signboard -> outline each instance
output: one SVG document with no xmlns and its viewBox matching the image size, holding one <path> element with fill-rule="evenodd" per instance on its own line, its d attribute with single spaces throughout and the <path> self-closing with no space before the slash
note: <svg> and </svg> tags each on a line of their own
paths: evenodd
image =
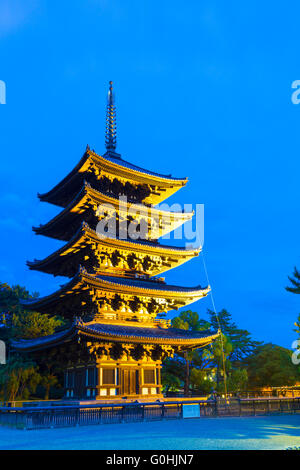
<svg viewBox="0 0 300 470">
<path fill-rule="evenodd" d="M 200 416 L 200 408 L 199 404 L 183 404 L 182 406 L 183 414 L 183 418 L 199 418 Z"/>
</svg>

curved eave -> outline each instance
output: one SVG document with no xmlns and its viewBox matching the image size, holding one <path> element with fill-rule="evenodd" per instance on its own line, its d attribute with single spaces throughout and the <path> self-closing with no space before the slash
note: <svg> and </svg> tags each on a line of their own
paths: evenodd
<svg viewBox="0 0 300 470">
<path fill-rule="evenodd" d="M 11 340 L 10 344 L 13 350 L 20 351 L 25 351 L 23 352 L 30 351 L 39 350 L 60 345 L 65 342 L 72 340 L 76 335 L 76 328 L 73 324 L 72 327 L 66 330 L 43 337 L 32 339 L 27 339 Z"/>
<path fill-rule="evenodd" d="M 164 330 L 162 329 L 161 335 L 155 336 L 151 335 L 151 329 L 149 336 L 145 335 L 139 335 L 138 330 L 135 335 L 121 332 L 117 333 L 105 332 L 98 332 L 91 327 L 83 325 L 84 326 L 80 326 L 79 333 L 88 337 L 91 338 L 100 340 L 127 343 L 146 343 L 164 345 L 171 345 L 187 349 L 192 349 L 206 345 L 211 343 L 219 336 L 219 332 L 215 333 L 209 332 L 211 331 L 199 332 L 200 336 L 190 331 L 190 337 L 185 336 L 172 338 L 164 336 L 164 331 L 168 332 L 168 329 Z M 181 331 L 185 334 L 185 329 Z"/>
<path fill-rule="evenodd" d="M 89 153 L 85 152 L 82 157 L 77 164 L 65 178 L 64 178 L 56 185 L 49 191 L 41 194 L 39 192 L 38 195 L 39 199 L 44 202 L 50 202 L 54 204 L 53 198 L 55 198 L 56 193 L 59 191 L 67 184 L 77 175 L 82 172 L 81 170 L 84 166 L 89 157 Z"/>
<path fill-rule="evenodd" d="M 160 298 L 171 298 L 178 297 L 182 298 L 186 297 L 190 298 L 191 297 L 199 298 L 206 296 L 210 290 L 209 286 L 205 288 L 198 286 L 191 288 L 171 285 L 167 285 L 162 283 L 150 281 L 137 280 L 121 278 L 111 278 L 103 276 L 94 276 L 86 273 L 82 275 L 95 286 L 100 288 L 106 286 L 113 291 L 123 293 L 148 295 L 148 296 Z"/>
<path fill-rule="evenodd" d="M 113 294 L 121 294 L 131 296 L 140 296 L 161 299 L 176 300 L 184 305 L 187 305 L 200 299 L 208 295 L 210 291 L 210 285 L 203 289 L 200 285 L 194 288 L 188 288 L 184 287 L 167 285 L 153 281 L 138 281 L 133 279 L 115 278 L 111 278 L 103 276 L 95 276 L 87 273 L 81 270 L 74 278 L 50 295 L 35 299 L 21 301 L 21 304 L 30 309 L 39 310 L 48 305 L 55 304 L 67 296 L 72 295 L 77 295 L 81 292 L 91 288 Z"/>
<path fill-rule="evenodd" d="M 110 237 L 99 237 L 96 232 L 90 228 L 87 224 L 83 224 L 82 226 L 71 239 L 59 249 L 42 260 L 35 260 L 32 262 L 28 261 L 27 264 L 30 269 L 35 270 L 42 270 L 46 269 L 48 265 L 57 261 L 63 257 L 68 255 L 74 251 L 77 251 L 81 243 L 86 244 L 89 242 L 108 248 L 140 253 L 147 255 L 163 256 L 172 257 L 177 259 L 177 264 L 181 264 L 199 255 L 201 248 L 191 249 L 153 244 L 145 242 L 140 242 L 127 240 L 117 239 Z M 159 273 L 165 272 L 168 269 L 162 269 Z"/>
<path fill-rule="evenodd" d="M 67 207 L 65 208 L 47 223 L 38 227 L 33 227 L 33 230 L 38 234 L 45 234 L 71 214 L 79 214 L 85 210 L 79 208 L 84 206 L 84 203 L 88 197 L 92 198 L 96 206 L 109 204 L 115 208 L 118 213 L 120 208 L 120 210 L 130 214 L 130 210 L 133 213 L 137 213 L 148 218 L 149 221 L 156 217 L 166 221 L 173 221 L 173 224 L 170 223 L 169 227 L 161 231 L 162 233 L 150 238 L 155 239 L 168 233 L 192 218 L 194 212 L 174 212 L 157 209 L 153 207 L 149 207 L 142 204 L 135 204 L 123 201 L 96 190 L 92 188 L 89 184 L 85 183 L 84 185 Z M 65 239 L 60 237 L 60 239 Z"/>
<path fill-rule="evenodd" d="M 37 195 L 41 201 L 49 202 L 61 206 L 56 200 L 57 196 L 62 191 L 67 190 L 68 185 L 72 184 L 78 177 L 82 178 L 82 176 L 87 170 L 88 164 L 91 162 L 101 169 L 117 177 L 122 177 L 132 182 L 158 186 L 164 190 L 167 188 L 174 187 L 171 193 L 172 194 L 182 187 L 185 186 L 188 180 L 186 177 L 182 178 L 176 178 L 169 175 L 164 175 L 143 169 L 128 162 L 120 158 L 113 158 L 109 153 L 102 155 L 98 155 L 95 151 L 87 150 L 73 170 L 54 187 L 50 191 Z M 160 202 L 170 195 L 170 194 L 164 195 L 163 192 L 159 198 L 158 196 L 156 203 Z"/>
<path fill-rule="evenodd" d="M 108 325 L 94 324 L 83 324 L 72 325 L 69 329 L 40 338 L 25 340 L 12 340 L 11 345 L 13 350 L 27 352 L 32 352 L 58 346 L 71 341 L 78 336 L 83 336 L 87 340 L 128 343 L 167 345 L 174 346 L 180 350 L 190 349 L 194 349 L 205 346 L 213 342 L 221 333 L 208 330 L 196 332 L 176 329 L 172 328 L 166 329 L 150 328 L 146 328 L 141 325 L 134 328 L 127 327 L 126 325 L 114 327 L 114 331 L 105 331 Z M 175 331 L 175 337 L 169 334 Z M 100 331 L 98 331 L 97 327 L 100 327 Z"/>
</svg>

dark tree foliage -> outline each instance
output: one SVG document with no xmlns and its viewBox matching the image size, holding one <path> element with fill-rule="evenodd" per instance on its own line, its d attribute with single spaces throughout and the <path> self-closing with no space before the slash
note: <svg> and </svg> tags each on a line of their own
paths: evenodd
<svg viewBox="0 0 300 470">
<path fill-rule="evenodd" d="M 0 283 L 0 306 L 3 334 L 7 337 L 30 339 L 51 334 L 53 334 L 57 328 L 62 326 L 64 323 L 63 319 L 57 316 L 51 316 L 30 311 L 23 307 L 19 300 L 26 300 L 38 297 L 38 293 L 34 293 L 30 294 L 28 290 L 24 287 L 17 285 L 10 286 L 5 283 Z"/>
<path fill-rule="evenodd" d="M 223 309 L 217 314 L 218 318 L 213 310 L 208 310 L 208 314 L 210 319 L 210 324 L 213 330 L 218 330 L 220 326 L 223 333 L 230 341 L 232 345 L 232 350 L 228 358 L 233 364 L 233 365 L 238 367 L 239 364 L 244 358 L 253 353 L 258 346 L 263 343 L 253 340 L 250 333 L 246 330 L 238 328 L 236 324 L 232 319 L 232 316 L 227 310 Z"/>
<path fill-rule="evenodd" d="M 46 364 L 41 364 L 41 367 L 30 358 L 25 355 L 19 355 L 9 349 L 10 340 L 17 338 L 30 339 L 42 336 L 53 334 L 57 329 L 65 326 L 64 320 L 57 316 L 51 316 L 26 310 L 20 302 L 21 299 L 30 299 L 38 297 L 37 293 L 32 294 L 24 287 L 17 285 L 10 286 L 6 283 L 0 283 L 0 310 L 1 314 L 0 323 L 0 338 L 6 342 L 8 357 L 6 366 L 1 367 L 0 380 L 0 396 L 6 400 L 12 400 L 24 398 L 28 398 L 32 393 L 35 393 L 36 387 L 39 383 L 43 384 L 45 391 L 45 397 L 49 397 L 50 388 L 57 384 L 57 380 L 54 375 L 53 369 L 50 358 Z"/>
<path fill-rule="evenodd" d="M 23 307 L 20 304 L 20 299 L 28 300 L 29 299 L 38 297 L 38 293 L 30 294 L 28 290 L 24 287 L 17 285 L 10 286 L 6 283 L 0 283 L 0 310 L 2 318 L 3 323 L 9 325 L 12 319 L 13 314 L 18 314 L 24 311 Z"/>
<path fill-rule="evenodd" d="M 244 359 L 243 363 L 247 369 L 250 388 L 269 386 L 283 386 L 294 385 L 300 380 L 299 366 L 293 364 L 291 358 L 292 352 L 285 348 L 269 343 L 257 347 L 253 354 Z"/>
<path fill-rule="evenodd" d="M 172 326 L 178 328 L 194 331 L 199 331 L 209 329 L 213 331 L 218 331 L 221 326 L 222 334 L 222 341 L 220 337 L 211 345 L 203 349 L 199 349 L 180 355 L 176 355 L 173 359 L 169 359 L 164 363 L 163 374 L 165 387 L 166 389 L 169 379 L 173 387 L 175 383 L 173 376 L 179 378 L 184 387 L 185 394 L 189 393 L 190 385 L 199 392 L 206 393 L 209 388 L 213 391 L 213 388 L 222 391 L 224 387 L 224 367 L 230 389 L 235 390 L 242 385 L 244 389 L 247 379 L 247 372 L 243 367 L 243 360 L 253 353 L 261 343 L 253 340 L 251 334 L 246 330 L 238 328 L 233 320 L 231 315 L 227 310 L 223 309 L 217 316 L 213 311 L 208 310 L 209 321 L 201 319 L 197 313 L 190 310 L 182 312 L 172 320 Z"/>
<path fill-rule="evenodd" d="M 300 294 L 300 273 L 295 266 L 294 271 L 292 276 L 294 277 L 288 276 L 288 278 L 292 285 L 287 287 L 286 286 L 286 290 L 293 293 Z"/>
<path fill-rule="evenodd" d="M 6 364 L 1 366 L 0 371 L 0 397 L 5 401 L 15 401 L 16 399 L 21 397 L 28 398 L 31 392 L 35 392 L 37 386 L 41 379 L 40 375 L 38 372 L 38 368 L 34 362 L 16 354 L 15 355 L 11 355 Z"/>
<path fill-rule="evenodd" d="M 209 328 L 209 324 L 204 320 L 200 319 L 198 314 L 190 310 L 179 313 L 180 315 L 172 319 L 172 326 L 176 328 L 188 330 L 193 331 L 200 331 Z M 189 393 L 190 385 L 190 370 L 194 355 L 194 351 L 189 351 L 191 352 L 186 352 L 182 355 L 177 355 L 179 356 L 177 360 L 179 363 L 184 364 L 184 368 L 185 370 L 183 374 L 184 388 L 184 393 L 186 397 Z M 182 356 L 182 358 L 179 357 Z"/>
<path fill-rule="evenodd" d="M 295 293 L 296 294 L 300 294 L 300 270 L 299 272 L 295 266 L 294 268 L 293 277 L 287 276 L 291 283 L 291 286 L 287 286 L 285 289 L 289 292 Z M 294 324 L 296 328 L 294 330 L 299 336 L 300 332 L 300 313 L 297 318 L 297 320 Z"/>
<path fill-rule="evenodd" d="M 172 322 L 172 326 L 176 328 L 179 328 L 192 331 L 198 331 L 205 330 L 211 327 L 209 322 L 199 318 L 199 314 L 190 310 L 188 310 L 180 313 L 177 317 L 173 318 Z"/>
<path fill-rule="evenodd" d="M 177 391 L 181 386 L 185 379 L 185 368 L 183 359 L 178 356 L 173 357 L 175 358 L 166 358 L 163 364 L 162 373 L 161 372 L 162 384 L 165 392 L 172 391 Z"/>
</svg>

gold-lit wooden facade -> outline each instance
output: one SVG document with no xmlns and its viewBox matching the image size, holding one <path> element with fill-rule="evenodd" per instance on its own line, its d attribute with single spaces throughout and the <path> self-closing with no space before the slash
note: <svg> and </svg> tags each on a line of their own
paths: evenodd
<svg viewBox="0 0 300 470">
<path fill-rule="evenodd" d="M 87 267 L 88 272 L 98 275 L 109 275 L 125 277 L 139 277 L 144 276 L 148 278 L 155 276 L 160 275 L 166 271 L 174 268 L 197 256 L 200 252 L 200 248 L 192 249 L 178 248 L 171 246 L 156 244 L 151 244 L 137 241 L 117 239 L 112 237 L 103 237 L 84 222 L 72 239 L 61 248 L 44 259 L 31 262 L 27 262 L 30 269 L 37 270 L 51 274 L 72 277 L 77 274 L 79 265 Z"/>
<path fill-rule="evenodd" d="M 107 222 L 108 227 L 111 222 L 117 233 L 122 230 L 122 222 L 124 225 L 124 231 L 127 232 L 131 225 L 133 230 L 136 228 L 137 235 L 142 230 L 137 227 L 145 226 L 145 238 L 152 240 L 156 240 L 179 227 L 193 217 L 193 212 L 187 213 L 159 210 L 152 206 L 131 203 L 125 199 L 126 195 L 120 194 L 119 198 L 108 195 L 92 188 L 89 184 L 85 182 L 83 187 L 69 205 L 65 208 L 56 216 L 46 224 L 38 227 L 34 227 L 34 231 L 38 234 L 44 235 L 61 240 L 68 241 L 80 227 L 83 221 L 84 221 L 95 227 L 104 218 Z"/>
</svg>

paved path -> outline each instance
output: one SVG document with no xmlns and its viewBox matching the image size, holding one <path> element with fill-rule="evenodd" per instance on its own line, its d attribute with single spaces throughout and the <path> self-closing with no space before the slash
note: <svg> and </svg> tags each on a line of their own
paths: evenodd
<svg viewBox="0 0 300 470">
<path fill-rule="evenodd" d="M 208 418 L 120 424 L 104 425 L 71 428 L 36 430 L 37 431 L 15 430 L 0 426 L 0 449 L 93 449 L 116 450 L 178 450 L 213 449 L 284 449 L 290 446 L 300 446 L 300 415 L 279 415 L 275 416 L 250 418 Z"/>
</svg>

